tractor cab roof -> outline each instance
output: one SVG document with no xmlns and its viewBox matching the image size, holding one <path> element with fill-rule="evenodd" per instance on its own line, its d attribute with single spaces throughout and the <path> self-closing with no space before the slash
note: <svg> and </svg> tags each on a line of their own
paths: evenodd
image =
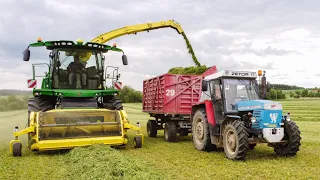
<svg viewBox="0 0 320 180">
<path fill-rule="evenodd" d="M 209 80 L 221 78 L 226 77 L 233 78 L 231 77 L 236 78 L 246 78 L 255 79 L 257 78 L 257 74 L 256 72 L 248 71 L 237 71 L 229 70 L 225 70 L 223 71 L 222 71 L 209 75 L 204 78 L 205 80 Z"/>
<path fill-rule="evenodd" d="M 92 42 L 88 42 L 84 44 L 83 45 L 83 41 L 80 39 L 78 39 L 76 43 L 72 41 L 68 40 L 49 41 L 46 41 L 44 42 L 39 38 L 37 43 L 33 43 L 28 46 L 33 47 L 39 47 L 44 46 L 49 50 L 58 49 L 58 48 L 82 49 L 96 51 L 100 51 L 104 53 L 110 50 L 119 52 L 123 52 L 123 50 L 118 48 L 115 46 L 111 46 L 103 44 Z"/>
</svg>

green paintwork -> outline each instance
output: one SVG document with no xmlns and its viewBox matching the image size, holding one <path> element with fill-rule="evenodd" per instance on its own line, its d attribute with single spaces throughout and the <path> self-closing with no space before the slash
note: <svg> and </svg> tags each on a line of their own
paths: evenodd
<svg viewBox="0 0 320 180">
<path fill-rule="evenodd" d="M 33 47 L 39 47 L 46 46 L 48 50 L 49 49 L 54 49 L 60 47 L 65 47 L 80 48 L 84 48 L 101 50 L 102 52 L 106 52 L 109 50 L 119 52 L 123 52 L 123 50 L 122 49 L 107 45 L 98 43 L 90 42 L 88 42 L 84 44 L 77 44 L 72 41 L 66 40 L 62 40 L 60 41 L 50 41 L 42 42 L 32 43 L 28 46 Z M 96 45 L 98 46 L 96 47 L 90 47 L 89 44 Z M 63 44 L 61 43 L 66 43 L 66 45 L 60 45 Z M 67 45 L 68 43 L 71 45 Z M 99 45 L 100 47 L 100 48 L 98 47 Z M 57 44 L 61 44 L 59 45 Z"/>
<path fill-rule="evenodd" d="M 81 98 L 92 97 L 110 95 L 114 95 L 114 93 L 118 93 L 119 91 L 115 89 L 109 89 L 105 90 L 103 89 L 99 90 L 67 89 L 52 89 L 52 80 L 50 74 L 50 67 L 47 72 L 49 73 L 42 79 L 41 88 L 42 89 L 33 89 L 33 95 L 37 92 L 45 96 L 51 96 L 74 97 Z M 94 50 L 98 50 L 104 53 L 110 50 L 113 51 L 119 52 L 123 52 L 123 50 L 119 48 L 103 44 L 91 42 L 88 42 L 84 44 L 82 43 L 76 43 L 72 41 L 68 40 L 62 40 L 58 41 L 52 41 L 38 42 L 29 44 L 30 47 L 42 47 L 44 46 L 49 50 L 60 48 L 69 48 L 82 49 Z"/>
<path fill-rule="evenodd" d="M 42 95 L 49 96 L 53 96 L 72 97 L 82 98 L 87 97 L 93 97 L 100 96 L 113 95 L 114 93 L 118 93 L 119 91 L 114 89 L 106 90 L 92 90 L 74 89 L 33 89 L 33 93 L 39 92 Z M 60 94 L 61 92 L 61 96 Z"/>
</svg>

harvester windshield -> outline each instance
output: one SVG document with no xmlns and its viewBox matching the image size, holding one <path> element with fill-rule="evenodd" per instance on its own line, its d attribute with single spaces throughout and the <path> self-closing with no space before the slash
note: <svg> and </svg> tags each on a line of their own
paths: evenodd
<svg viewBox="0 0 320 180">
<path fill-rule="evenodd" d="M 233 105 L 240 101 L 256 100 L 259 99 L 259 98 L 254 80 L 244 79 L 223 79 L 224 92 L 226 101 L 226 105 L 227 111 L 232 111 L 233 109 Z"/>
<path fill-rule="evenodd" d="M 80 49 L 57 49 L 57 58 L 55 58 L 54 69 L 53 74 L 54 84 L 53 88 L 70 89 L 80 88 L 83 89 L 98 89 L 100 84 L 102 83 L 103 77 L 103 56 L 101 51 L 91 51 Z M 90 58 L 83 58 L 89 53 L 91 54 Z"/>
</svg>

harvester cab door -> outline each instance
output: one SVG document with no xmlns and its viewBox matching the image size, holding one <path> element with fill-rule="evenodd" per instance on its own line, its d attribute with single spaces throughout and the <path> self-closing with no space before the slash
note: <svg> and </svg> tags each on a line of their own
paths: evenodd
<svg viewBox="0 0 320 180">
<path fill-rule="evenodd" d="M 219 124 L 223 121 L 224 117 L 223 112 L 223 100 L 221 90 L 221 84 L 219 79 L 214 80 L 210 81 L 210 86 L 209 84 L 211 97 L 213 103 L 213 107 L 215 116 L 216 123 Z"/>
</svg>

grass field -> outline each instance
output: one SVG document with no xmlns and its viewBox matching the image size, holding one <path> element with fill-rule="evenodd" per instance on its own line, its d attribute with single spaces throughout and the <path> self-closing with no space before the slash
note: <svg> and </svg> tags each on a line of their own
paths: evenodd
<svg viewBox="0 0 320 180">
<path fill-rule="evenodd" d="M 198 151 L 194 148 L 190 136 L 186 137 L 179 137 L 179 143 L 169 143 L 164 141 L 163 131 L 158 132 L 158 138 L 151 138 L 145 137 L 145 143 L 142 149 L 134 149 L 131 140 L 126 149 L 120 149 L 121 158 L 125 158 L 126 161 L 132 160 L 137 161 L 143 166 L 143 171 L 139 171 L 140 179 L 153 179 L 148 176 L 141 176 L 142 172 L 150 172 L 159 174 L 152 176 L 155 179 L 272 179 L 320 179 L 320 175 L 318 172 L 320 168 L 320 136 L 319 132 L 320 126 L 320 99 L 304 101 L 300 100 L 291 100 L 281 101 L 286 112 L 291 112 L 293 120 L 297 120 L 297 123 L 301 131 L 302 140 L 302 144 L 297 156 L 288 158 L 275 156 L 272 149 L 263 144 L 256 147 L 255 150 L 249 152 L 245 162 L 236 162 L 226 159 L 223 150 L 218 150 L 214 152 L 202 152 Z M 85 156 L 76 152 L 58 153 L 42 153 L 38 154 L 30 152 L 24 148 L 22 157 L 18 158 L 11 157 L 8 151 L 8 143 L 12 138 L 13 127 L 18 124 L 21 129 L 25 126 L 27 113 L 23 111 L 0 112 L 0 179 L 71 179 L 75 177 L 82 179 L 89 179 L 92 172 L 92 178 L 98 175 L 107 168 L 111 168 L 117 165 L 110 164 L 111 159 L 106 159 L 107 155 L 101 153 L 102 158 L 97 158 L 97 150 L 91 150 L 86 152 Z M 129 116 L 131 123 L 135 123 L 139 121 L 143 126 L 143 132 L 146 137 L 145 125 L 150 116 L 141 112 L 141 104 L 125 104 L 125 109 Z M 26 144 L 26 135 L 22 139 L 25 146 Z M 90 162 L 90 152 L 92 152 L 93 160 Z M 86 171 L 89 167 L 97 170 Z M 133 166 L 129 166 L 127 170 L 132 170 Z M 119 161 L 120 155 L 116 155 Z M 131 134 L 131 138 L 135 134 Z"/>
</svg>

